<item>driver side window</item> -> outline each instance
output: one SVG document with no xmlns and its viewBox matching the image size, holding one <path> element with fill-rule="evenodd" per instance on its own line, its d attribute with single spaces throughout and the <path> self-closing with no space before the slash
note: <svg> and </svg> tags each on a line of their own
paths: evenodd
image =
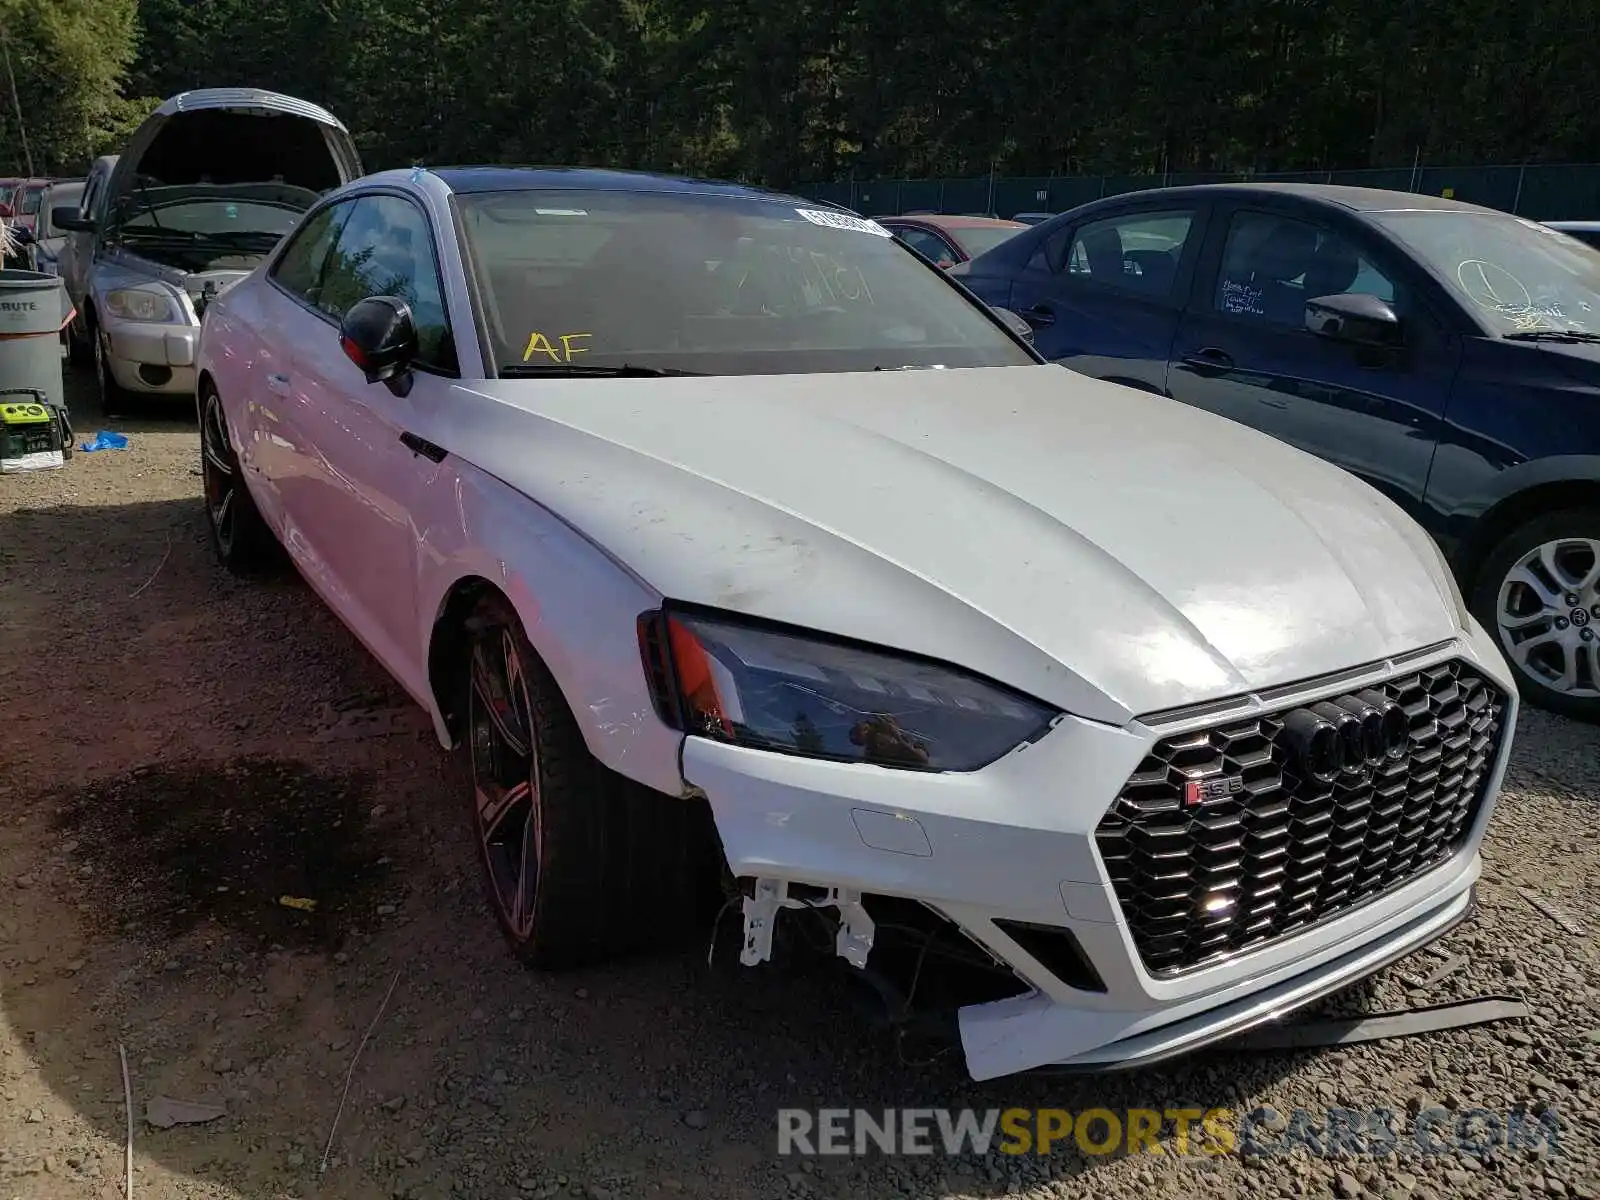
<svg viewBox="0 0 1600 1200">
<path fill-rule="evenodd" d="M 1303 324 L 1306 301 L 1325 296 L 1347 294 L 1369 294 L 1392 305 L 1398 300 L 1394 282 L 1338 233 L 1318 224 L 1261 212 L 1238 212 L 1231 220 L 1213 303 L 1216 312 L 1243 319 L 1298 328 Z"/>
<path fill-rule="evenodd" d="M 101 176 L 95 175 L 90 178 L 80 199 L 79 216 L 84 219 L 93 220 L 96 216 L 96 209 L 103 180 Z"/>
<path fill-rule="evenodd" d="M 427 218 L 414 203 L 398 195 L 376 194 L 358 197 L 349 218 L 337 233 L 323 269 L 315 304 L 337 322 L 359 300 L 372 296 L 394 296 L 409 304 L 418 333 L 418 364 L 451 374 L 458 368 Z"/>
<path fill-rule="evenodd" d="M 271 270 L 270 277 L 279 287 L 314 307 L 318 307 L 319 286 L 327 256 L 339 231 L 354 207 L 353 201 L 329 206 L 319 211 L 291 235 L 291 239 Z"/>
</svg>

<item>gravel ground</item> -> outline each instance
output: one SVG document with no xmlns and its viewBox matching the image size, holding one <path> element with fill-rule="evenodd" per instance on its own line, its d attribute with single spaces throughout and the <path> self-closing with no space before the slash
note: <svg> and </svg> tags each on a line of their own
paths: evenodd
<svg viewBox="0 0 1600 1200">
<path fill-rule="evenodd" d="M 1271 1055 L 1215 1052 L 1161 1070 L 1101 1079 L 1025 1078 L 975 1086 L 949 1058 L 911 1064 L 853 1013 L 836 978 L 748 972 L 692 949 L 558 978 L 525 973 L 504 954 L 480 896 L 462 809 L 462 766 L 439 752 L 422 719 L 298 580 L 237 584 L 210 563 L 200 508 L 192 415 L 176 409 L 116 425 L 132 436 L 131 450 L 79 456 L 63 471 L 0 480 L 0 1198 L 121 1195 L 125 1114 L 117 1044 L 125 1045 L 137 1112 L 135 1192 L 142 1197 L 634 1197 L 1198 1195 L 1445 1197 L 1600 1195 L 1600 961 L 1590 932 L 1600 918 L 1600 738 L 1595 730 L 1529 712 L 1488 844 L 1480 914 L 1440 944 L 1467 964 L 1423 995 L 1401 978 L 1435 964 L 1414 958 L 1333 1002 L 1343 1010 L 1378 1011 L 1487 994 L 1524 998 L 1532 1019 L 1331 1052 Z M 1557 1152 L 1520 1148 L 1422 1158 L 1178 1154 L 1170 1126 L 1160 1156 L 1085 1156 L 794 1160 L 774 1153 L 776 1108 L 842 1106 L 1307 1109 L 1319 1123 L 1330 1107 L 1550 1112 L 1560 1125 Z M 207 1123 L 158 1131 L 143 1121 L 144 1104 L 157 1095 L 223 1104 L 226 1114 Z M 1517 889 L 1534 888 L 1587 927 L 1575 936 L 1531 905 Z M 319 1170 L 353 1054 L 381 1012 L 353 1075 L 325 1173 Z M 349 714 L 377 711 L 389 724 L 363 728 Z M 315 912 L 281 905 L 280 896 L 315 898 Z M 104 424 L 84 405 L 80 436 Z"/>
</svg>

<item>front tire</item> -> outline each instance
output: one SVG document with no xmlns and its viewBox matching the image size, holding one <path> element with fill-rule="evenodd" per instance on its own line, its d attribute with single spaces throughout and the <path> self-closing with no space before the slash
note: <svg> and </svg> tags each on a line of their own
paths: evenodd
<svg viewBox="0 0 1600 1200">
<path fill-rule="evenodd" d="M 255 505 L 244 482 L 237 456 L 230 441 L 219 394 L 208 384 L 199 396 L 202 483 L 209 537 L 217 561 L 235 576 L 256 575 L 272 565 L 276 558 L 274 538 Z"/>
<path fill-rule="evenodd" d="M 468 622 L 468 651 L 463 669 L 472 775 L 470 814 L 491 908 L 511 949 L 527 966 L 560 970 L 639 950 L 693 924 L 698 914 L 694 889 L 699 875 L 698 802 L 659 795 L 607 770 L 593 759 L 554 679 L 529 642 L 510 603 L 493 592 L 480 600 Z"/>
<path fill-rule="evenodd" d="M 102 412 L 105 417 L 128 415 L 134 407 L 134 394 L 118 384 L 109 366 L 109 352 L 105 335 L 96 326 L 90 325 L 89 334 L 92 345 L 92 354 Z"/>
<path fill-rule="evenodd" d="M 93 366 L 94 358 L 93 350 L 89 340 L 93 331 L 85 319 L 80 318 L 68 323 L 65 334 L 68 364 L 75 366 Z M 76 328 L 79 323 L 83 325 L 85 331 L 83 335 L 78 334 Z"/>
<path fill-rule="evenodd" d="M 1480 623 L 1493 633 L 1516 674 L 1524 701 L 1583 721 L 1600 722 L 1600 508 L 1581 508 L 1540 515 L 1514 530 L 1489 552 L 1476 575 L 1470 606 Z"/>
</svg>

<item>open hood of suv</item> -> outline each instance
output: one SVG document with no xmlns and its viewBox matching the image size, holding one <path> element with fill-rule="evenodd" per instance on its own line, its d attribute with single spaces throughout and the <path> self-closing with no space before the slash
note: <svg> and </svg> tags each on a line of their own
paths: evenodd
<svg viewBox="0 0 1600 1200">
<path fill-rule="evenodd" d="M 245 185 L 278 183 L 321 193 L 357 178 L 363 171 L 350 133 L 338 119 L 319 107 L 299 99 L 259 89 L 221 88 L 184 92 L 165 101 L 139 126 L 117 161 L 109 182 L 105 220 L 112 227 L 129 208 L 123 201 L 140 185 L 151 189 L 195 185 Z"/>
</svg>

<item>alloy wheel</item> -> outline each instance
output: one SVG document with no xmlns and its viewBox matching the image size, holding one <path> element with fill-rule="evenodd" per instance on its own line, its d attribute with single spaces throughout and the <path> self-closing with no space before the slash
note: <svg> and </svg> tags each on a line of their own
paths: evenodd
<svg viewBox="0 0 1600 1200">
<path fill-rule="evenodd" d="M 238 479 L 237 460 L 229 440 L 219 395 L 213 392 L 206 396 L 201 427 L 202 471 L 203 488 L 208 514 L 220 548 L 225 555 L 232 551 L 235 534 Z"/>
<path fill-rule="evenodd" d="M 1498 590 L 1496 617 L 1499 636 L 1506 653 L 1523 672 L 1551 690 L 1574 699 L 1600 698 L 1600 540 L 1571 537 L 1545 542 L 1522 556 L 1507 573 Z"/>
<path fill-rule="evenodd" d="M 494 900 L 511 935 L 522 942 L 532 933 L 538 885 L 541 842 L 539 775 L 532 706 L 523 657 L 511 630 L 491 626 L 474 639 L 470 663 L 469 710 L 476 832 L 481 842 Z"/>
</svg>

